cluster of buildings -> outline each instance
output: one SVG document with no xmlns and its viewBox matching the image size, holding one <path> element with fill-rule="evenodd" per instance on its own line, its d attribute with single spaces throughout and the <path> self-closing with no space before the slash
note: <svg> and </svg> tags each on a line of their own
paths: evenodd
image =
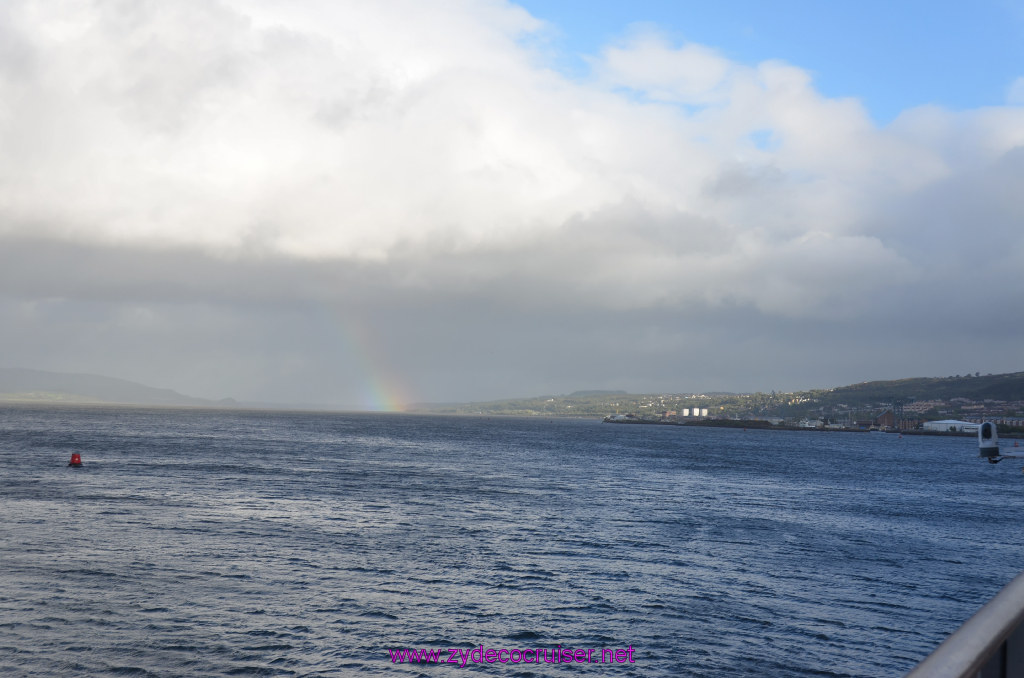
<svg viewBox="0 0 1024 678">
<path fill-rule="evenodd" d="M 695 408 L 683 408 L 679 411 L 673 410 L 665 410 L 659 413 L 661 420 L 679 419 L 708 418 L 708 408 Z"/>
<path fill-rule="evenodd" d="M 1024 416 L 982 415 L 977 416 L 971 415 L 957 419 L 951 418 L 936 420 L 919 417 L 909 417 L 905 415 L 899 419 L 891 408 L 881 414 L 871 419 L 848 421 L 834 421 L 827 418 L 800 421 L 800 426 L 810 428 L 885 430 L 922 430 L 936 432 L 976 433 L 980 424 L 986 421 L 1014 428 L 1024 428 Z"/>
<path fill-rule="evenodd" d="M 974 400 L 962 397 L 916 401 L 911 398 L 872 402 L 856 401 L 830 402 L 795 394 L 772 394 L 661 395 L 647 397 L 639 402 L 629 403 L 613 402 L 617 413 L 620 405 L 632 406 L 633 414 L 609 417 L 610 420 L 659 421 L 666 423 L 682 423 L 704 419 L 720 419 L 740 421 L 762 421 L 772 424 L 826 429 L 907 431 L 915 429 L 936 432 L 976 432 L 981 422 L 990 421 L 1012 429 L 1024 430 L 1024 401 Z"/>
</svg>

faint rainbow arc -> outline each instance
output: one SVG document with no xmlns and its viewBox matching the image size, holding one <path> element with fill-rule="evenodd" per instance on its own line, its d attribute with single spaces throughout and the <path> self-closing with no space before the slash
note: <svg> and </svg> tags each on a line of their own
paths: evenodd
<svg viewBox="0 0 1024 678">
<path fill-rule="evenodd" d="M 363 408 L 370 411 L 402 412 L 410 402 L 410 389 L 399 377 L 391 365 L 382 343 L 375 335 L 373 329 L 366 323 L 353 314 L 336 309 L 329 309 L 333 326 L 337 329 L 341 347 L 356 365 L 361 374 L 360 400 Z"/>
</svg>

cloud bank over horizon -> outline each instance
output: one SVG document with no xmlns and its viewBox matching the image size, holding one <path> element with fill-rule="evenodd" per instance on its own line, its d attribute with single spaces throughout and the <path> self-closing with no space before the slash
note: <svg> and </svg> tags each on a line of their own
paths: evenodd
<svg viewBox="0 0 1024 678">
<path fill-rule="evenodd" d="M 0 9 L 0 334 L 10 365 L 101 372 L 199 395 L 377 407 L 409 400 L 467 400 L 602 387 L 657 390 L 802 388 L 871 378 L 1019 369 L 1024 260 L 1024 117 L 1019 80 L 1007 85 L 1007 105 L 956 112 L 923 104 L 878 127 L 857 99 L 821 96 L 807 70 L 783 61 L 739 64 L 707 44 L 674 43 L 653 27 L 637 27 L 592 56 L 586 77 L 569 77 L 554 68 L 546 37 L 552 29 L 516 5 L 498 0 L 352 2 L 253 0 L 137 2 L 13 0 Z"/>
</svg>

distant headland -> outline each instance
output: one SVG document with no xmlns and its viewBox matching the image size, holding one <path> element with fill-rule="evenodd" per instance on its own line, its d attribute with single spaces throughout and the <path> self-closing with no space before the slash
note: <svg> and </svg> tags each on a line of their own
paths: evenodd
<svg viewBox="0 0 1024 678">
<path fill-rule="evenodd" d="M 840 387 L 787 392 L 727 393 L 722 392 L 631 394 L 623 390 L 579 390 L 566 395 L 554 395 L 481 402 L 412 405 L 405 410 L 409 413 L 462 415 L 488 415 L 597 418 L 616 417 L 634 422 L 697 423 L 738 426 L 849 429 L 913 430 L 925 422 L 993 420 L 1003 429 L 1024 432 L 1024 372 L 999 374 L 975 374 L 865 382 Z M 327 406 L 238 402 L 230 398 L 212 400 L 188 396 L 169 389 L 155 388 L 126 380 L 96 375 L 52 372 L 21 368 L 0 368 L 0 403 L 71 405 L 118 405 L 166 407 L 290 409 L 334 410 Z"/>
<path fill-rule="evenodd" d="M 554 395 L 474 403 L 412 406 L 408 411 L 445 414 L 568 417 L 618 417 L 638 422 L 666 421 L 690 423 L 713 420 L 721 422 L 755 422 L 782 427 L 913 430 L 926 421 L 945 420 L 998 420 L 1006 429 L 1024 429 L 1024 372 L 1000 374 L 976 374 L 866 382 L 840 387 L 789 392 L 628 394 L 622 391 L 580 391 L 567 395 Z"/>
</svg>

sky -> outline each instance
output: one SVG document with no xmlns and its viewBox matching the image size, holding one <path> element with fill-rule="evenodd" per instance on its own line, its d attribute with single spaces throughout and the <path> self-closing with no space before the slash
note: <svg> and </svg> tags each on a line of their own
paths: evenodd
<svg viewBox="0 0 1024 678">
<path fill-rule="evenodd" d="M 3 0 L 0 17 L 0 366 L 108 375 L 204 397 L 392 411 L 419 402 L 461 402 L 601 389 L 673 393 L 808 389 L 890 378 L 1021 371 L 1024 366 L 1024 10 L 1020 2 L 620 2 L 465 0 Z"/>
</svg>

